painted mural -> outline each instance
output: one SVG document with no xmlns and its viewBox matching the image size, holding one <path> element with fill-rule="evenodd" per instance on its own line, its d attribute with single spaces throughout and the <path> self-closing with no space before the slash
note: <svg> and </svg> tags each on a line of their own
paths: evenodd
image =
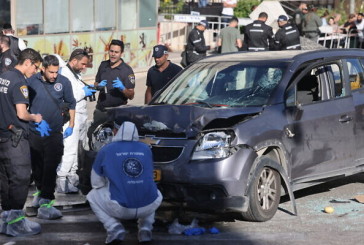
<svg viewBox="0 0 364 245">
<path fill-rule="evenodd" d="M 85 73 L 86 76 L 95 76 L 100 63 L 104 60 L 108 59 L 108 45 L 112 39 L 118 39 L 123 41 L 125 45 L 125 48 L 123 56 L 124 61 L 135 69 L 144 68 L 148 67 L 153 64 L 152 53 L 152 48 L 156 43 L 156 30 L 140 30 L 136 31 L 110 32 L 81 33 L 61 35 L 61 34 L 38 36 L 27 36 L 21 37 L 26 41 L 28 46 L 38 51 L 43 55 L 50 54 L 59 54 L 66 61 L 72 51 L 77 48 L 82 48 L 91 53 L 92 58 Z"/>
</svg>

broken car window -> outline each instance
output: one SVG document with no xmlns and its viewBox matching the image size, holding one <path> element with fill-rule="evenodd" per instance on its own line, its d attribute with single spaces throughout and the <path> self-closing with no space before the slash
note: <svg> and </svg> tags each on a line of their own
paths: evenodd
<svg viewBox="0 0 364 245">
<path fill-rule="evenodd" d="M 266 104 L 272 93 L 281 80 L 288 63 L 281 62 L 277 62 L 270 64 L 266 62 L 245 63 L 239 62 L 215 62 L 213 63 L 198 63 L 193 65 L 180 75 L 169 87 L 165 89 L 155 101 L 155 104 L 195 105 L 206 107 L 218 107 L 261 106 Z"/>
</svg>

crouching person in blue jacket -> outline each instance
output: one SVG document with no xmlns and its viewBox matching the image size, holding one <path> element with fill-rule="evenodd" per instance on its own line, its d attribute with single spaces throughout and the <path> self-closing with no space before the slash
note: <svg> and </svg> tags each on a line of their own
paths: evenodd
<svg viewBox="0 0 364 245">
<path fill-rule="evenodd" d="M 99 151 L 95 160 L 91 174 L 91 183 L 93 188 L 87 196 L 89 202 L 92 209 L 98 218 L 103 224 L 107 232 L 106 243 L 109 243 L 124 240 L 125 234 L 125 229 L 119 220 L 138 219 L 138 236 L 139 242 L 147 242 L 152 240 L 152 231 L 156 209 L 160 206 L 163 197 L 157 188 L 153 180 L 153 163 L 151 150 L 147 145 L 139 141 L 138 131 L 135 125 L 130 122 L 124 122 L 120 127 L 117 133 L 113 138 L 113 142 L 105 146 Z"/>
</svg>

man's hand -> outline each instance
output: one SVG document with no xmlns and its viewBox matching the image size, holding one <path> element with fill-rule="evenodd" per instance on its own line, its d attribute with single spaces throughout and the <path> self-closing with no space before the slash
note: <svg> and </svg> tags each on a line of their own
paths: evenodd
<svg viewBox="0 0 364 245">
<path fill-rule="evenodd" d="M 93 89 L 88 88 L 90 87 L 89 86 L 85 86 L 84 88 L 83 86 L 84 93 L 85 91 L 85 96 L 88 97 L 89 96 L 93 96 L 91 95 L 97 91 Z"/>
<path fill-rule="evenodd" d="M 121 91 L 125 90 L 125 87 L 122 82 L 119 78 L 118 76 L 117 79 L 113 81 L 113 87 L 116 88 L 120 89 Z"/>
<path fill-rule="evenodd" d="M 66 138 L 72 135 L 73 132 L 73 128 L 69 127 L 68 126 L 63 135 L 64 137 L 62 138 Z"/>
<path fill-rule="evenodd" d="M 42 121 L 42 115 L 40 114 L 33 114 L 34 116 L 34 122 L 39 123 Z"/>
<path fill-rule="evenodd" d="M 107 80 L 102 80 L 99 84 L 98 82 L 98 86 L 103 87 L 107 85 Z"/>
<path fill-rule="evenodd" d="M 40 131 L 41 137 L 42 137 L 51 135 L 48 133 L 53 130 L 50 129 L 50 128 L 48 123 L 44 120 L 43 120 L 39 123 L 35 123 L 35 125 L 37 125 L 36 129 L 39 133 Z"/>
</svg>

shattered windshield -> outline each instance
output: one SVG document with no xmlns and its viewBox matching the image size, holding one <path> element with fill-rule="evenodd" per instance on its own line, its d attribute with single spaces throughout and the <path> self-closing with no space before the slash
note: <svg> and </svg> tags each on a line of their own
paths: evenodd
<svg viewBox="0 0 364 245">
<path fill-rule="evenodd" d="M 276 86 L 278 85 L 282 78 L 284 70 L 286 69 L 287 63 L 281 62 L 272 63 L 273 62 L 266 62 L 245 63 L 239 62 L 199 63 L 192 66 L 185 71 L 154 100 L 153 104 L 193 105 L 208 107 L 218 107 L 261 106 L 266 104 Z"/>
</svg>

